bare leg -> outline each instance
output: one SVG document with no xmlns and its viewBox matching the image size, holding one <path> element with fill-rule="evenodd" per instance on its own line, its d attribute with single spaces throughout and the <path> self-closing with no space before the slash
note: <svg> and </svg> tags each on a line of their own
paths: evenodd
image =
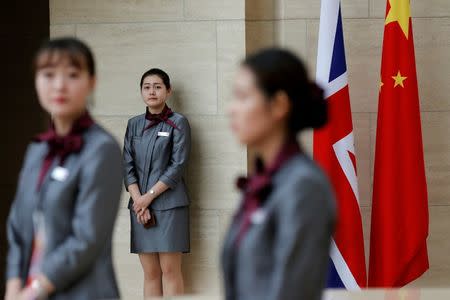
<svg viewBox="0 0 450 300">
<path fill-rule="evenodd" d="M 164 296 L 180 295 L 184 293 L 184 285 L 181 267 L 182 259 L 182 253 L 159 253 L 160 263 L 161 268 L 162 272 L 162 278 L 163 292 Z"/>
<path fill-rule="evenodd" d="M 143 269 L 144 275 L 144 298 L 157 296 L 162 296 L 162 282 L 161 277 L 162 275 L 159 258 L 157 253 L 140 253 L 139 258 Z"/>
</svg>

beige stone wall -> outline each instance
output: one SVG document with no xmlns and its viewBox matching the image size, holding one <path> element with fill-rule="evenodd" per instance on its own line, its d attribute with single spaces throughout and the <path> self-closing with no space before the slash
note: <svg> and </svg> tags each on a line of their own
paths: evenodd
<svg viewBox="0 0 450 300">
<path fill-rule="evenodd" d="M 450 237 L 448 233 L 450 226 L 450 137 L 448 133 L 450 122 L 450 37 L 450 2 L 446 0 L 411 1 L 417 66 L 422 115 L 422 124 L 429 198 L 430 221 L 429 254 L 431 266 L 429 272 L 411 285 L 418 286 L 445 286 L 450 284 Z M 372 179 L 375 141 L 382 40 L 386 0 L 342 0 L 342 8 L 352 110 L 357 154 L 360 195 L 367 257 L 369 246 Z M 246 39 L 247 51 L 252 51 L 261 47 L 275 44 L 291 48 L 305 59 L 310 70 L 314 75 L 316 62 L 320 4 L 319 0 L 246 0 Z M 304 140 L 311 151 L 311 134 L 306 134 Z"/>
<path fill-rule="evenodd" d="M 160 67 L 168 72 L 173 82 L 174 94 L 169 104 L 173 109 L 186 115 L 192 127 L 193 150 L 186 178 L 192 202 L 191 209 L 191 231 L 192 253 L 185 256 L 184 270 L 188 291 L 193 292 L 218 291 L 219 287 L 218 255 L 222 237 L 232 210 L 235 206 L 238 198 L 232 186 L 235 175 L 246 172 L 246 150 L 236 145 L 228 129 L 228 123 L 225 116 L 226 102 L 229 97 L 231 80 L 236 64 L 245 54 L 244 0 L 148 0 L 144 1 L 126 0 L 52 0 L 50 4 L 51 36 L 74 35 L 88 42 L 96 54 L 98 70 L 98 83 L 93 110 L 94 116 L 122 142 L 127 120 L 131 117 L 144 112 L 145 107 L 140 98 L 138 87 L 141 74 L 151 67 Z M 142 272 L 137 256 L 129 253 L 129 215 L 126 206 L 128 199 L 124 192 L 122 207 L 120 211 L 114 241 L 115 260 L 122 292 L 130 297 L 142 295 Z"/>
<path fill-rule="evenodd" d="M 192 292 L 216 292 L 219 288 L 218 256 L 222 236 L 238 198 L 233 188 L 235 175 L 246 171 L 246 150 L 235 144 L 228 129 L 225 111 L 230 94 L 230 85 L 237 62 L 247 53 L 264 46 L 279 45 L 289 47 L 305 59 L 311 72 L 315 71 L 317 41 L 320 7 L 320 0 L 137 0 L 51 0 L 50 6 L 51 36 L 74 35 L 87 41 L 93 48 L 97 56 L 99 79 L 93 112 L 97 119 L 122 140 L 127 118 L 143 112 L 144 106 L 139 97 L 138 81 L 142 72 L 151 67 L 160 67 L 168 71 L 173 80 L 175 93 L 169 104 L 176 110 L 189 116 L 193 132 L 193 152 L 187 178 L 192 199 L 192 253 L 186 256 L 184 267 L 188 290 Z M 422 286 L 445 286 L 450 282 L 450 241 L 447 229 L 450 225 L 450 141 L 447 129 L 450 124 L 450 52 L 450 3 L 446 0 L 412 1 L 412 9 L 422 113 L 422 120 L 430 203 L 430 231 L 429 246 L 431 270 L 414 284 Z M 371 185 L 383 24 L 386 0 L 342 0 L 350 89 L 355 131 L 362 210 L 367 250 L 370 224 Z M 142 272 L 136 256 L 129 254 L 129 219 L 125 193 L 115 235 L 115 260 L 122 289 L 125 295 L 141 296 Z M 305 133 L 302 139 L 310 150 L 311 133 Z"/>
</svg>

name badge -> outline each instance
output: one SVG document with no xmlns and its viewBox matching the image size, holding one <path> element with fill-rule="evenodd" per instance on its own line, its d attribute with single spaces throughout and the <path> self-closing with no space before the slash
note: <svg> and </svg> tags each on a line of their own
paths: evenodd
<svg viewBox="0 0 450 300">
<path fill-rule="evenodd" d="M 66 180 L 69 174 L 68 170 L 65 168 L 58 166 L 59 167 L 55 167 L 51 174 L 51 178 L 58 181 L 62 182 Z"/>
<path fill-rule="evenodd" d="M 261 224 L 266 220 L 267 216 L 267 212 L 263 209 L 258 209 L 252 214 L 250 218 L 252 224 Z"/>
<path fill-rule="evenodd" d="M 169 137 L 170 133 L 168 132 L 158 132 L 157 136 L 158 134 L 158 136 Z"/>
</svg>

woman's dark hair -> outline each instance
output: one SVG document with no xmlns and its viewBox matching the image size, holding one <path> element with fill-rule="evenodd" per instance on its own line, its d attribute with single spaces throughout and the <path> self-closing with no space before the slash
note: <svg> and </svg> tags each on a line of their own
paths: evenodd
<svg viewBox="0 0 450 300">
<path fill-rule="evenodd" d="M 304 129 L 309 128 L 319 128 L 326 124 L 327 120 L 327 103 L 323 95 L 323 91 L 314 83 L 309 80 L 305 67 L 301 60 L 292 53 L 286 50 L 275 48 L 268 48 L 260 51 L 247 57 L 242 63 L 243 66 L 247 67 L 254 73 L 259 87 L 266 95 L 269 102 L 277 92 L 284 91 L 287 95 L 291 103 L 291 112 L 288 123 L 289 129 L 293 135 Z"/>
<path fill-rule="evenodd" d="M 85 43 L 78 39 L 69 37 L 65 37 L 61 38 L 51 39 L 44 42 L 40 47 L 35 56 L 33 68 L 35 74 L 39 69 L 56 65 L 63 59 L 67 58 L 74 67 L 81 69 L 86 69 L 91 76 L 94 76 L 96 72 L 95 67 L 95 63 L 93 54 L 89 47 Z"/>
<path fill-rule="evenodd" d="M 156 68 L 152 68 L 144 73 L 141 78 L 140 83 L 140 87 L 142 90 L 143 83 L 145 78 L 149 76 L 155 75 L 161 78 L 167 90 L 171 89 L 171 85 L 169 75 L 164 71 L 160 69 Z"/>
</svg>

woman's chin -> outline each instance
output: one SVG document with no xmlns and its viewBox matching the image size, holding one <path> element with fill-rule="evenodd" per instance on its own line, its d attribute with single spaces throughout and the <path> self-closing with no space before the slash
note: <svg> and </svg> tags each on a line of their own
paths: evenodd
<svg viewBox="0 0 450 300">
<path fill-rule="evenodd" d="M 62 107 L 54 107 L 51 109 L 46 111 L 54 118 L 71 118 L 75 117 L 79 115 L 84 111 L 87 109 L 85 108 L 74 108 L 64 107 L 60 106 Z"/>
<path fill-rule="evenodd" d="M 156 109 L 160 108 L 165 105 L 164 101 L 163 103 L 159 102 L 147 101 L 146 104 L 150 109 Z"/>
<path fill-rule="evenodd" d="M 251 144 L 251 142 L 247 137 L 236 134 L 235 133 L 235 137 L 240 145 L 242 145 L 246 146 L 250 144 Z"/>
</svg>

